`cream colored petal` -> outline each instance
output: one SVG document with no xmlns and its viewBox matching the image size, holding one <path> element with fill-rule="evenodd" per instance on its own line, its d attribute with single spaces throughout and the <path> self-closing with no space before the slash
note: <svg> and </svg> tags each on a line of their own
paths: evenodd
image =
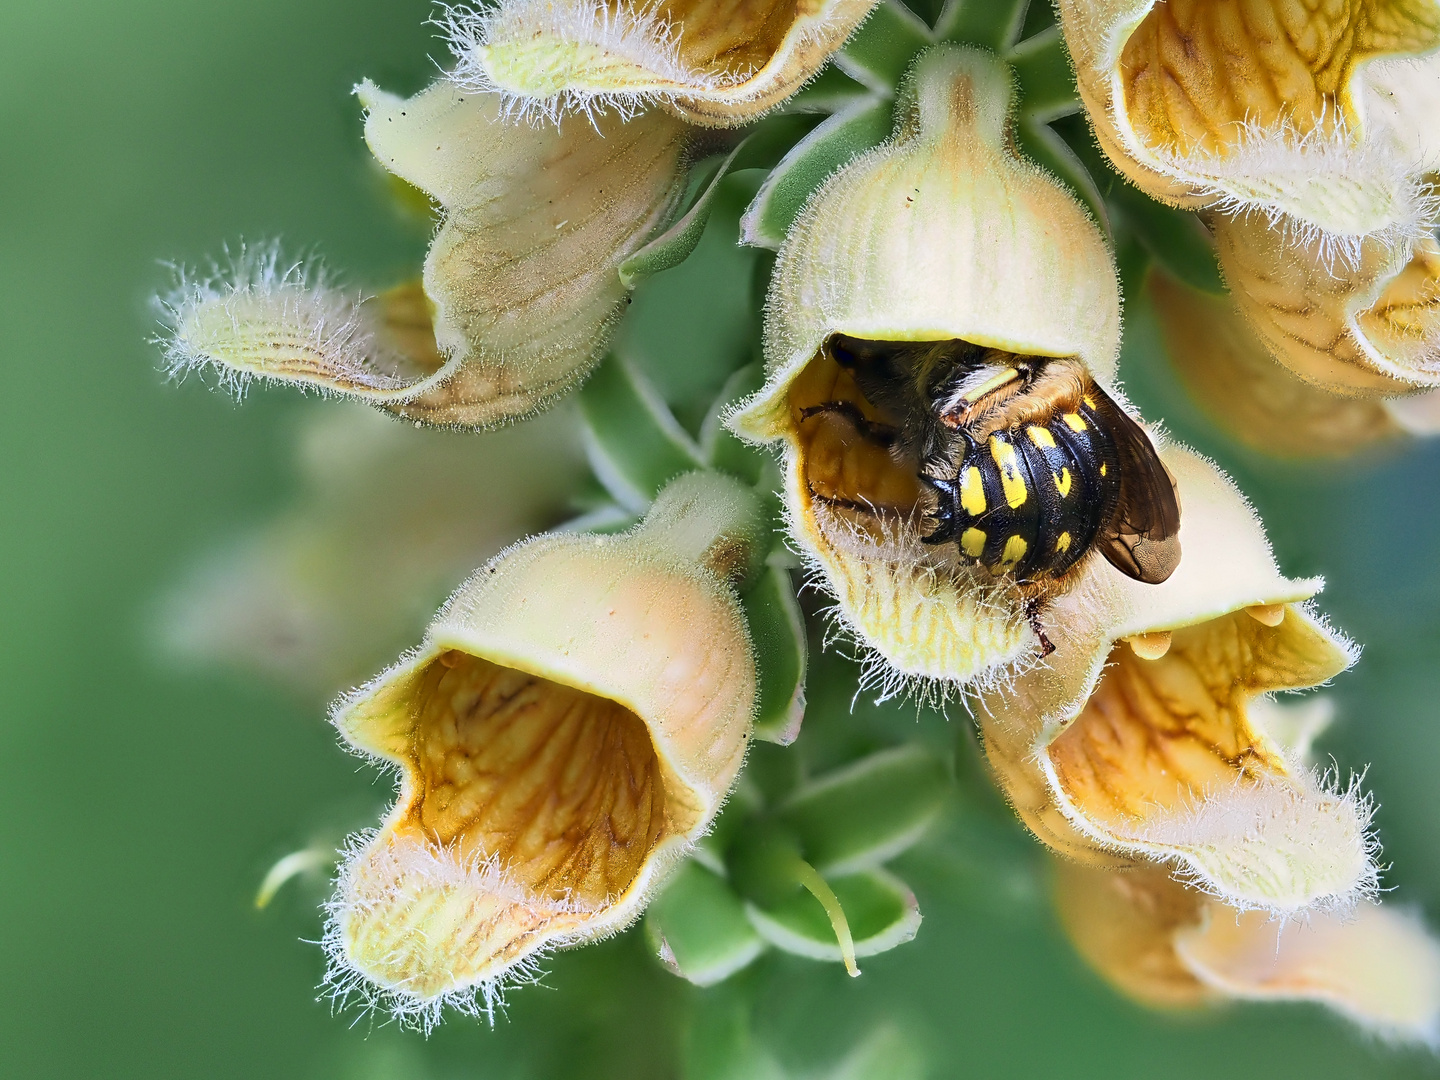
<svg viewBox="0 0 1440 1080">
<path fill-rule="evenodd" d="M 1204 294 L 1153 268 L 1146 283 L 1170 358 L 1186 389 L 1213 421 L 1239 442 L 1273 456 L 1302 458 L 1347 456 L 1368 447 L 1395 442 L 1406 430 L 1384 402 L 1343 397 L 1307 383 L 1276 362 L 1230 298 Z"/>
<path fill-rule="evenodd" d="M 1417 165 L 1422 172 L 1440 171 L 1440 123 L 1435 122 L 1440 113 L 1440 49 L 1426 56 L 1415 58 L 1408 57 L 1373 61 L 1363 69 L 1362 81 L 1363 91 L 1356 104 L 1363 112 L 1363 121 L 1367 131 L 1373 130 L 1373 138 L 1388 140 L 1396 152 Z"/>
<path fill-rule="evenodd" d="M 756 678 L 748 633 L 736 596 L 711 568 L 727 566 L 747 547 L 754 526 L 754 498 L 724 478 L 707 477 L 659 499 L 646 524 L 620 537 L 548 536 L 511 548 L 461 587 L 437 616 L 419 650 L 340 703 L 333 721 L 352 745 L 401 767 L 401 794 L 380 831 L 357 844 L 341 876 L 328 938 L 337 982 L 359 982 L 400 1011 L 433 1018 L 442 1005 L 490 993 L 540 950 L 611 934 L 634 920 L 665 873 L 708 827 L 738 773 L 751 733 Z"/>
<path fill-rule="evenodd" d="M 436 603 L 474 568 L 520 538 L 570 517 L 568 504 L 587 474 L 575 410 L 562 406 L 525 424 L 463 438 L 398 422 L 359 404 L 326 405 L 305 417 L 296 449 L 298 488 L 296 500 L 265 523 L 204 556 L 164 602 L 160 629 L 167 651 L 181 659 L 260 673 L 323 701 L 367 676 L 422 630 Z"/>
<path fill-rule="evenodd" d="M 1061 0 L 1058 6 L 1082 96 L 1107 154 L 1128 178 L 1155 197 L 1189 206 L 1218 205 L 1292 217 L 1335 236 L 1353 239 L 1412 228 L 1422 212 L 1415 165 L 1387 139 L 1372 139 L 1364 118 L 1368 91 L 1360 74 L 1371 60 L 1426 53 L 1440 44 L 1440 6 L 1433 0 L 1347 0 L 1339 4 L 1311 5 L 1292 0 Z"/>
<path fill-rule="evenodd" d="M 1435 1043 L 1440 1032 L 1440 946 L 1416 916 L 1368 901 L 1346 911 L 1313 913 L 1296 920 L 1281 920 L 1259 911 L 1237 912 L 1178 882 L 1152 864 L 1118 872 L 1057 859 L 1054 892 L 1057 912 L 1081 957 L 1118 990 L 1144 1005 L 1161 1008 L 1192 1007 L 1228 1000 L 1312 1001 L 1327 1005 L 1368 1030 L 1388 1039 Z"/>
<path fill-rule="evenodd" d="M 1354 261 L 1334 256 L 1320 239 L 1305 240 L 1267 226 L 1263 219 L 1215 217 L 1213 224 L 1221 266 L 1235 301 L 1266 348 L 1299 378 L 1339 395 L 1392 397 L 1440 384 L 1440 243 L 1428 236 L 1400 247 L 1367 241 Z"/>
<path fill-rule="evenodd" d="M 170 331 L 161 339 L 172 371 L 209 367 L 239 386 L 251 378 L 298 385 L 359 399 L 418 422 L 472 428 L 493 427 L 541 410 L 578 385 L 597 362 L 629 296 L 618 267 L 663 225 L 679 195 L 687 127 L 664 113 L 650 113 L 626 123 L 615 113 L 535 127 L 504 117 L 499 94 L 465 94 L 444 79 L 409 100 L 389 95 L 366 82 L 356 90 L 366 108 L 366 140 L 382 165 L 435 200 L 443 215 L 425 264 L 423 279 L 372 297 L 341 289 L 314 267 L 284 262 L 275 246 L 243 251 L 232 266 L 183 283 L 164 303 Z"/>
<path fill-rule="evenodd" d="M 618 277 L 618 266 L 662 224 L 676 195 L 687 128 L 663 114 L 651 113 L 626 123 L 613 114 L 534 128 L 505 118 L 498 94 L 465 94 L 445 79 L 411 99 L 400 99 L 365 83 L 357 90 L 366 109 L 366 140 L 382 165 L 435 198 L 445 215 L 424 266 L 424 290 L 433 307 L 434 339 L 447 361 L 423 393 L 408 397 L 393 411 L 433 423 L 486 426 L 534 412 L 575 387 L 596 363 L 629 294 Z"/>
<path fill-rule="evenodd" d="M 814 75 L 871 11 L 877 0 L 803 0 L 799 4 L 757 0 L 718 4 L 703 0 L 664 0 L 651 4 L 614 0 L 504 0 L 478 12 L 452 10 L 445 22 L 459 64 L 455 78 L 472 89 L 500 91 L 524 110 L 554 116 L 576 109 L 587 113 L 613 105 L 631 112 L 654 102 L 693 123 L 714 126 L 744 125 L 783 101 Z"/>
<path fill-rule="evenodd" d="M 1007 138 L 1012 93 L 1008 74 L 987 53 L 951 47 L 932 50 L 919 61 L 892 141 L 844 167 L 813 195 L 780 249 L 768 305 L 765 337 L 768 383 L 730 422 L 747 439 L 784 442 L 791 532 L 835 597 L 840 621 L 883 660 L 876 674 L 967 682 L 987 678 L 1038 649 L 1016 589 L 919 542 L 915 522 L 919 485 L 915 474 L 831 413 L 814 414 L 813 405 L 845 399 L 871 419 L 883 419 L 822 347 L 836 332 L 879 341 L 963 340 L 1018 354 L 1080 358 L 1103 383 L 1112 379 L 1119 337 L 1119 295 L 1111 256 L 1097 228 L 1076 200 L 1052 179 L 1016 157 Z M 847 512 L 845 505 L 872 506 L 879 516 Z"/>
<path fill-rule="evenodd" d="M 1235 913 L 1215 903 L 1206 904 L 1202 924 L 1180 929 L 1175 935 L 1175 955 L 1203 984 L 1226 996 L 1245 999 L 1314 1001 L 1330 1006 L 1364 1028 L 1389 1039 L 1436 1044 L 1440 1039 L 1440 947 L 1416 915 L 1367 901 L 1348 913 L 1319 913 L 1300 921 L 1281 922 L 1258 912 Z"/>
<path fill-rule="evenodd" d="M 979 714 L 989 758 L 1019 814 L 1041 839 L 1063 853 L 1102 865 L 1139 857 L 1171 864 L 1178 873 L 1235 906 L 1291 912 L 1369 892 L 1376 885 L 1365 800 L 1314 775 L 1261 725 L 1265 713 L 1250 713 L 1248 702 L 1259 695 L 1314 686 L 1343 671 L 1355 659 L 1352 648 L 1300 603 L 1318 590 L 1319 581 L 1286 579 L 1278 573 L 1260 525 L 1241 497 L 1212 466 L 1192 454 L 1171 448 L 1161 453 L 1177 482 L 1184 513 L 1179 541 L 1186 554 L 1173 576 L 1162 585 L 1143 586 L 1095 560 L 1077 589 L 1052 601 L 1040 617 L 1056 647 L 1054 654 L 1016 677 L 1008 691 L 981 692 Z"/>
</svg>

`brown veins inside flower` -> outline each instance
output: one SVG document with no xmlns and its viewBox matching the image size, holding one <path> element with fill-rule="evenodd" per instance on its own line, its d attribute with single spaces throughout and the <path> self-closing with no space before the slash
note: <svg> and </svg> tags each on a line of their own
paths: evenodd
<svg viewBox="0 0 1440 1080">
<path fill-rule="evenodd" d="M 667 808 L 660 764 L 644 724 L 632 711 L 613 701 L 452 650 L 428 666 L 415 692 L 415 725 L 410 737 L 418 783 L 401 828 L 419 829 L 427 838 L 454 849 L 464 863 L 497 858 L 506 874 L 534 896 L 581 907 L 596 907 L 626 892 L 667 826 Z"/>
</svg>

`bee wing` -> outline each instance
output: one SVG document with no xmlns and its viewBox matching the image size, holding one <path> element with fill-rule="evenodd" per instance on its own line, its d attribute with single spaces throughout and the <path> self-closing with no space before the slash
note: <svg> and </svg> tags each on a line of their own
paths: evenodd
<svg viewBox="0 0 1440 1080">
<path fill-rule="evenodd" d="M 1142 427 L 1102 391 L 1098 399 L 1118 454 L 1120 489 L 1115 512 L 1095 540 L 1106 560 L 1123 573 L 1143 583 L 1158 584 L 1168 579 L 1178 565 L 1181 556 L 1179 540 L 1180 508 L 1174 480 Z"/>
</svg>

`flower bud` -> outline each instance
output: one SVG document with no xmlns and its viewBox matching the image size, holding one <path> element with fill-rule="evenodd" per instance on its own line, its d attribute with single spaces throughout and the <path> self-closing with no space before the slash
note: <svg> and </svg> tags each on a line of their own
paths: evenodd
<svg viewBox="0 0 1440 1080">
<path fill-rule="evenodd" d="M 462 427 L 491 427 L 541 410 L 579 384 L 598 360 L 629 295 L 618 268 L 664 225 L 678 195 L 687 127 L 661 112 L 626 121 L 614 113 L 535 128 L 505 117 L 499 94 L 467 94 L 443 79 L 409 100 L 385 93 L 367 81 L 356 89 L 366 110 L 365 139 L 383 166 L 433 199 L 444 215 L 419 281 L 373 297 L 337 289 L 324 274 L 302 264 L 286 267 L 274 247 L 243 253 L 232 268 L 183 284 L 166 302 L 170 326 L 164 342 L 172 371 L 210 366 L 237 383 L 256 378 L 344 394 L 413 420 Z"/>
<path fill-rule="evenodd" d="M 1118 288 L 1109 249 L 1084 208 L 1046 173 L 1016 157 L 1008 137 L 1013 93 L 1007 70 L 990 55 L 968 48 L 938 47 L 916 61 L 899 106 L 895 138 L 843 167 L 814 193 L 781 247 L 771 286 L 765 332 L 767 384 L 730 423 L 752 441 L 781 441 L 785 455 L 785 496 L 794 540 L 822 574 L 846 626 L 902 675 L 966 681 L 1033 652 L 1037 641 L 1012 590 L 976 567 L 960 565 L 920 543 L 915 521 L 921 490 L 915 471 L 817 406 L 840 400 L 870 424 L 879 414 L 825 347 L 836 333 L 879 342 L 961 341 L 1011 354 L 1076 359 L 1107 387 L 1113 381 L 1120 329 Z M 846 510 L 846 506 L 876 509 L 886 516 Z"/>
<path fill-rule="evenodd" d="M 1018 814 L 1040 839 L 1062 854 L 1104 866 L 1142 859 L 1173 866 L 1180 876 L 1232 906 L 1288 914 L 1369 895 L 1377 885 L 1367 799 L 1312 772 L 1286 738 L 1293 726 L 1273 724 L 1271 711 L 1253 704 L 1269 693 L 1312 688 L 1348 668 L 1356 651 L 1304 604 L 1323 583 L 1280 576 L 1255 513 L 1215 468 L 1189 452 L 1162 450 L 1185 508 L 1180 541 L 1187 555 L 1166 583 L 1147 587 L 1099 563 L 1076 590 L 1054 600 L 1047 616 L 1055 653 L 1015 678 L 1007 692 L 981 691 L 978 712 L 989 760 Z"/>
<path fill-rule="evenodd" d="M 1312 1001 L 1325 1004 L 1381 1038 L 1435 1044 L 1440 1036 L 1440 946 L 1416 916 L 1369 900 L 1349 911 L 1315 913 L 1302 920 L 1277 920 L 1260 911 L 1236 912 L 1150 865 L 1119 872 L 1060 859 L 1055 866 L 1056 905 L 1073 944 L 1092 967 L 1124 994 L 1150 1007 L 1190 1007 L 1227 1000 Z"/>
<path fill-rule="evenodd" d="M 500 91 L 524 110 L 554 116 L 573 108 L 587 113 L 610 105 L 633 114 L 652 102 L 691 122 L 715 127 L 745 124 L 782 102 L 818 71 L 875 6 L 875 0 L 808 0 L 799 4 L 718 5 L 701 0 L 673 0 L 665 5 L 583 0 L 502 0 L 478 10 L 452 8 L 442 21 L 459 62 L 455 77 L 468 89 Z"/>
<path fill-rule="evenodd" d="M 398 1014 L 433 1023 L 446 1003 L 471 1011 L 492 1006 L 504 978 L 524 974 L 539 952 L 612 934 L 636 919 L 659 883 L 710 824 L 736 777 L 750 738 L 755 695 L 754 662 L 742 612 L 726 577 L 745 567 L 758 519 L 756 500 L 746 488 L 714 474 L 690 474 L 665 489 L 642 524 L 621 536 L 561 535 L 540 537 L 508 550 L 462 585 L 436 617 L 418 650 L 338 704 L 333 720 L 348 743 L 400 769 L 400 797 L 378 831 L 355 839 L 339 877 L 325 942 L 333 963 L 326 981 L 339 992 L 385 1000 Z"/>
</svg>

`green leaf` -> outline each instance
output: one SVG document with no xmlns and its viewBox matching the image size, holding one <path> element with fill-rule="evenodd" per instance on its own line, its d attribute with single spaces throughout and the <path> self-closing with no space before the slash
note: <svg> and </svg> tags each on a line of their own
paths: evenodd
<svg viewBox="0 0 1440 1080">
<path fill-rule="evenodd" d="M 909 744 L 875 753 L 845 767 L 807 782 L 778 808 L 774 817 L 798 838 L 804 858 L 825 874 L 844 874 L 881 865 L 917 842 L 939 813 L 952 786 L 947 764 L 920 745 Z"/>
<path fill-rule="evenodd" d="M 626 289 L 633 289 L 644 279 L 681 263 L 693 252 L 703 234 L 716 193 L 732 163 L 744 147 L 743 142 L 726 156 L 703 159 L 692 168 L 685 193 L 679 204 L 685 210 L 666 230 L 646 243 L 622 262 L 617 270 Z"/>
<path fill-rule="evenodd" d="M 603 361 L 579 393 L 580 412 L 585 424 L 585 443 L 592 470 L 618 503 L 634 511 L 643 511 L 662 487 L 677 475 L 703 467 L 701 452 L 642 374 L 622 358 L 612 353 Z"/>
<path fill-rule="evenodd" d="M 755 125 L 741 144 L 736 147 L 728 172 L 754 169 L 771 169 L 802 139 L 823 121 L 824 117 L 815 112 L 797 113 L 788 112 L 771 115 Z M 863 89 L 849 80 L 857 93 L 864 93 Z"/>
<path fill-rule="evenodd" d="M 747 966 L 764 950 L 765 944 L 746 917 L 742 901 L 721 876 L 692 859 L 684 863 L 649 907 L 645 921 L 646 935 L 660 960 L 676 974 L 699 986 L 709 986 L 721 981 Z"/>
<path fill-rule="evenodd" d="M 840 111 L 853 103 L 856 98 L 870 96 L 875 92 L 850 76 L 833 62 L 825 66 L 818 75 L 787 101 L 783 107 L 786 113 L 832 113 Z"/>
<path fill-rule="evenodd" d="M 933 43 L 934 39 L 928 26 L 904 5 L 894 0 L 883 0 L 835 57 L 835 63 L 850 76 L 879 93 L 890 95 L 918 53 Z"/>
<path fill-rule="evenodd" d="M 827 119 L 796 145 L 772 171 L 741 219 L 741 242 L 759 247 L 778 248 L 811 193 L 832 174 L 855 157 L 885 141 L 891 133 L 893 104 L 889 99 L 871 96 L 857 101 L 849 108 Z"/>
<path fill-rule="evenodd" d="M 1078 111 L 1081 106 L 1068 55 L 1060 28 L 1056 26 L 1021 42 L 1006 54 L 1005 59 L 1014 70 L 1019 84 L 1020 110 L 1024 116 L 1045 122 Z"/>
<path fill-rule="evenodd" d="M 696 1006 L 686 1040 L 683 1080 L 787 1080 L 788 1075 L 769 1051 L 756 1040 L 753 1031 L 754 991 L 729 982 L 701 996 Z"/>
<path fill-rule="evenodd" d="M 886 1023 L 879 1027 L 860 1043 L 831 1071 L 825 1074 L 827 1080 L 923 1080 L 928 1074 L 925 1059 L 914 1039 Z"/>
<path fill-rule="evenodd" d="M 842 905 L 853 936 L 857 958 L 885 952 L 913 939 L 922 919 L 915 896 L 905 883 L 884 869 L 826 879 Z M 822 905 L 809 892 L 797 891 L 777 904 L 763 908 L 753 902 L 745 904 L 745 911 L 758 933 L 768 943 L 786 952 L 818 960 L 840 962 L 843 958 L 831 923 Z"/>
<path fill-rule="evenodd" d="M 949 0 L 934 29 L 937 40 L 978 45 L 998 53 L 1005 53 L 1017 39 L 1023 25 L 1029 0 Z"/>
<path fill-rule="evenodd" d="M 742 599 L 756 655 L 759 704 L 755 727 L 756 738 L 782 745 L 789 745 L 799 734 L 805 707 L 805 683 L 808 651 L 803 620 L 789 572 L 771 565 Z"/>
<path fill-rule="evenodd" d="M 731 408 L 760 389 L 764 382 L 763 366 L 757 361 L 737 370 L 728 378 L 707 414 L 700 431 L 700 447 L 703 457 L 711 467 L 739 477 L 752 484 L 759 483 L 771 458 L 765 450 L 739 439 L 724 426 L 724 419 Z"/>
</svg>

